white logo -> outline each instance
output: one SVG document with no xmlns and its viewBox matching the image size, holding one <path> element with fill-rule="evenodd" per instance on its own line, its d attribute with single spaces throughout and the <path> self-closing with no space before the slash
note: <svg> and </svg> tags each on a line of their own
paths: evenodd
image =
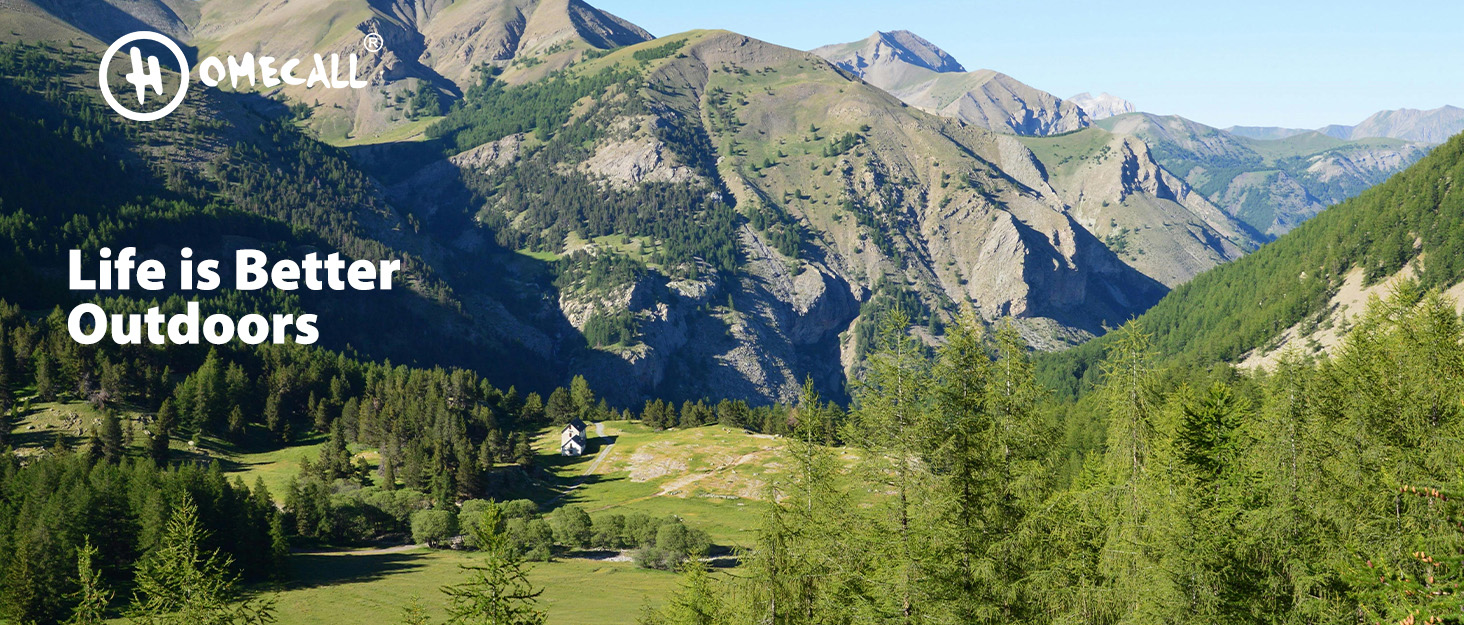
<svg viewBox="0 0 1464 625">
<path fill-rule="evenodd" d="M 113 43 L 104 53 L 99 70 L 99 85 L 104 99 L 115 112 L 130 120 L 146 122 L 158 120 L 174 111 L 181 103 L 188 90 L 190 69 L 182 49 L 171 39 L 155 32 L 139 31 L 124 36 Z M 276 58 L 271 56 L 256 57 L 251 53 L 244 53 L 241 57 L 227 56 L 227 62 L 211 55 L 199 62 L 199 80 L 206 86 L 217 87 L 227 79 L 233 89 L 239 89 L 241 80 L 246 80 L 250 87 L 256 86 L 256 78 L 266 88 L 273 88 L 283 84 L 294 86 L 362 89 L 370 83 L 357 78 L 358 59 L 356 53 L 349 54 L 347 76 L 343 78 L 340 54 L 315 55 L 307 79 L 296 76 L 294 70 L 302 64 L 300 59 L 291 58 L 276 66 Z M 121 104 L 113 93 L 109 84 L 109 68 L 112 58 L 128 44 L 140 40 L 162 43 L 176 57 L 180 78 L 179 90 L 163 108 L 147 113 L 136 112 Z M 139 107 L 145 103 L 149 88 L 157 96 L 163 96 L 163 79 L 157 57 L 147 55 L 145 64 L 141 49 L 133 45 L 130 50 L 131 71 L 123 76 L 134 87 Z M 366 36 L 362 44 L 372 53 L 382 50 L 384 42 L 380 35 L 373 32 Z"/>
<path fill-rule="evenodd" d="M 115 112 L 130 120 L 147 122 L 159 119 L 171 113 L 180 105 L 187 92 L 189 73 L 187 61 L 180 47 L 168 37 L 153 32 L 141 31 L 128 34 L 114 42 L 103 55 L 99 71 L 99 84 L 104 99 Z M 180 76 L 180 83 L 178 91 L 165 107 L 149 113 L 138 113 L 120 104 L 114 96 L 109 85 L 109 68 L 112 57 L 125 45 L 138 40 L 148 40 L 160 43 L 169 49 L 177 59 Z M 163 92 L 162 77 L 156 56 L 148 56 L 146 70 L 143 65 L 141 51 L 134 45 L 130 51 L 132 71 L 124 76 L 127 81 L 135 86 L 139 106 L 145 102 L 146 87 L 151 87 L 156 95 L 161 96 Z"/>
</svg>

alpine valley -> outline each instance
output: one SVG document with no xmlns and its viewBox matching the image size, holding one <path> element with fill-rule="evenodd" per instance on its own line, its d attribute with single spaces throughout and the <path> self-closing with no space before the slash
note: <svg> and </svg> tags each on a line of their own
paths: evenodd
<svg viewBox="0 0 1464 625">
<path fill-rule="evenodd" d="M 1249 622 L 1455 622 L 1464 544 L 1449 480 L 1460 473 L 1464 276 L 1464 112 L 1457 108 L 1382 111 L 1354 125 L 1216 128 L 1104 92 L 1061 98 L 992 69 L 975 70 L 908 30 L 800 51 L 720 29 L 657 35 L 581 0 L 0 0 L 0 584 L 0 624 L 134 622 L 401 622 L 507 623 L 578 622 L 700 623 Z M 156 123 L 127 123 L 98 94 L 98 57 L 118 37 L 142 29 L 177 39 L 188 57 L 358 55 L 365 89 L 192 83 L 181 107 Z M 201 259 L 257 248 L 273 259 L 328 255 L 402 263 L 395 289 L 368 293 L 328 291 L 69 291 L 68 251 L 95 261 L 124 246 L 171 265 L 188 248 Z M 181 311 L 192 298 L 207 312 L 318 314 L 319 345 L 81 345 L 67 337 L 65 311 L 86 300 L 119 312 Z"/>
</svg>

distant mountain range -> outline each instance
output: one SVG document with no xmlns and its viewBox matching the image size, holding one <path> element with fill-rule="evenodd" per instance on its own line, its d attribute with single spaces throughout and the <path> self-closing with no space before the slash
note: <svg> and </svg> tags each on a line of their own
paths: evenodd
<svg viewBox="0 0 1464 625">
<path fill-rule="evenodd" d="M 1354 126 L 1331 125 L 1315 130 L 1273 127 L 1233 126 L 1225 130 L 1236 135 L 1259 139 L 1280 139 L 1312 132 L 1316 132 L 1339 139 L 1350 140 L 1370 138 L 1392 138 L 1427 144 L 1439 144 L 1464 130 L 1464 108 L 1446 105 L 1432 110 L 1402 109 L 1377 112 Z"/>
</svg>

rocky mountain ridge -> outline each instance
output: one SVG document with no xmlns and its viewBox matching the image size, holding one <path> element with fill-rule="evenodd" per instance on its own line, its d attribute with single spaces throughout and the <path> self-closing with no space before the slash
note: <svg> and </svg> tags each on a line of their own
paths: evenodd
<svg viewBox="0 0 1464 625">
<path fill-rule="evenodd" d="M 878 32 L 863 41 L 820 47 L 811 52 L 869 83 L 891 93 L 912 106 L 986 129 L 1025 135 L 1044 135 L 1073 131 L 1089 125 L 1088 115 L 1075 104 L 1029 86 L 1007 75 L 991 70 L 966 71 L 948 54 L 921 38 L 905 31 L 893 33 Z"/>
</svg>

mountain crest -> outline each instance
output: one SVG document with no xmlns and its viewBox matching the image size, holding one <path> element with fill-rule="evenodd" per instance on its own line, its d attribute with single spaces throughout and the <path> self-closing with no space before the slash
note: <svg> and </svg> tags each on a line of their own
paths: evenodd
<svg viewBox="0 0 1464 625">
<path fill-rule="evenodd" d="M 814 54 L 826 58 L 835 65 L 862 77 L 883 67 L 896 67 L 911 66 L 939 73 L 959 73 L 965 71 L 964 67 L 949 54 L 934 44 L 908 30 L 880 31 L 861 41 L 826 46 L 813 50 Z"/>
<path fill-rule="evenodd" d="M 886 31 L 877 32 L 866 41 L 875 45 L 877 50 L 882 48 L 888 50 L 903 61 L 941 73 L 966 71 L 964 67 L 951 55 L 931 42 L 907 30 Z"/>
</svg>

